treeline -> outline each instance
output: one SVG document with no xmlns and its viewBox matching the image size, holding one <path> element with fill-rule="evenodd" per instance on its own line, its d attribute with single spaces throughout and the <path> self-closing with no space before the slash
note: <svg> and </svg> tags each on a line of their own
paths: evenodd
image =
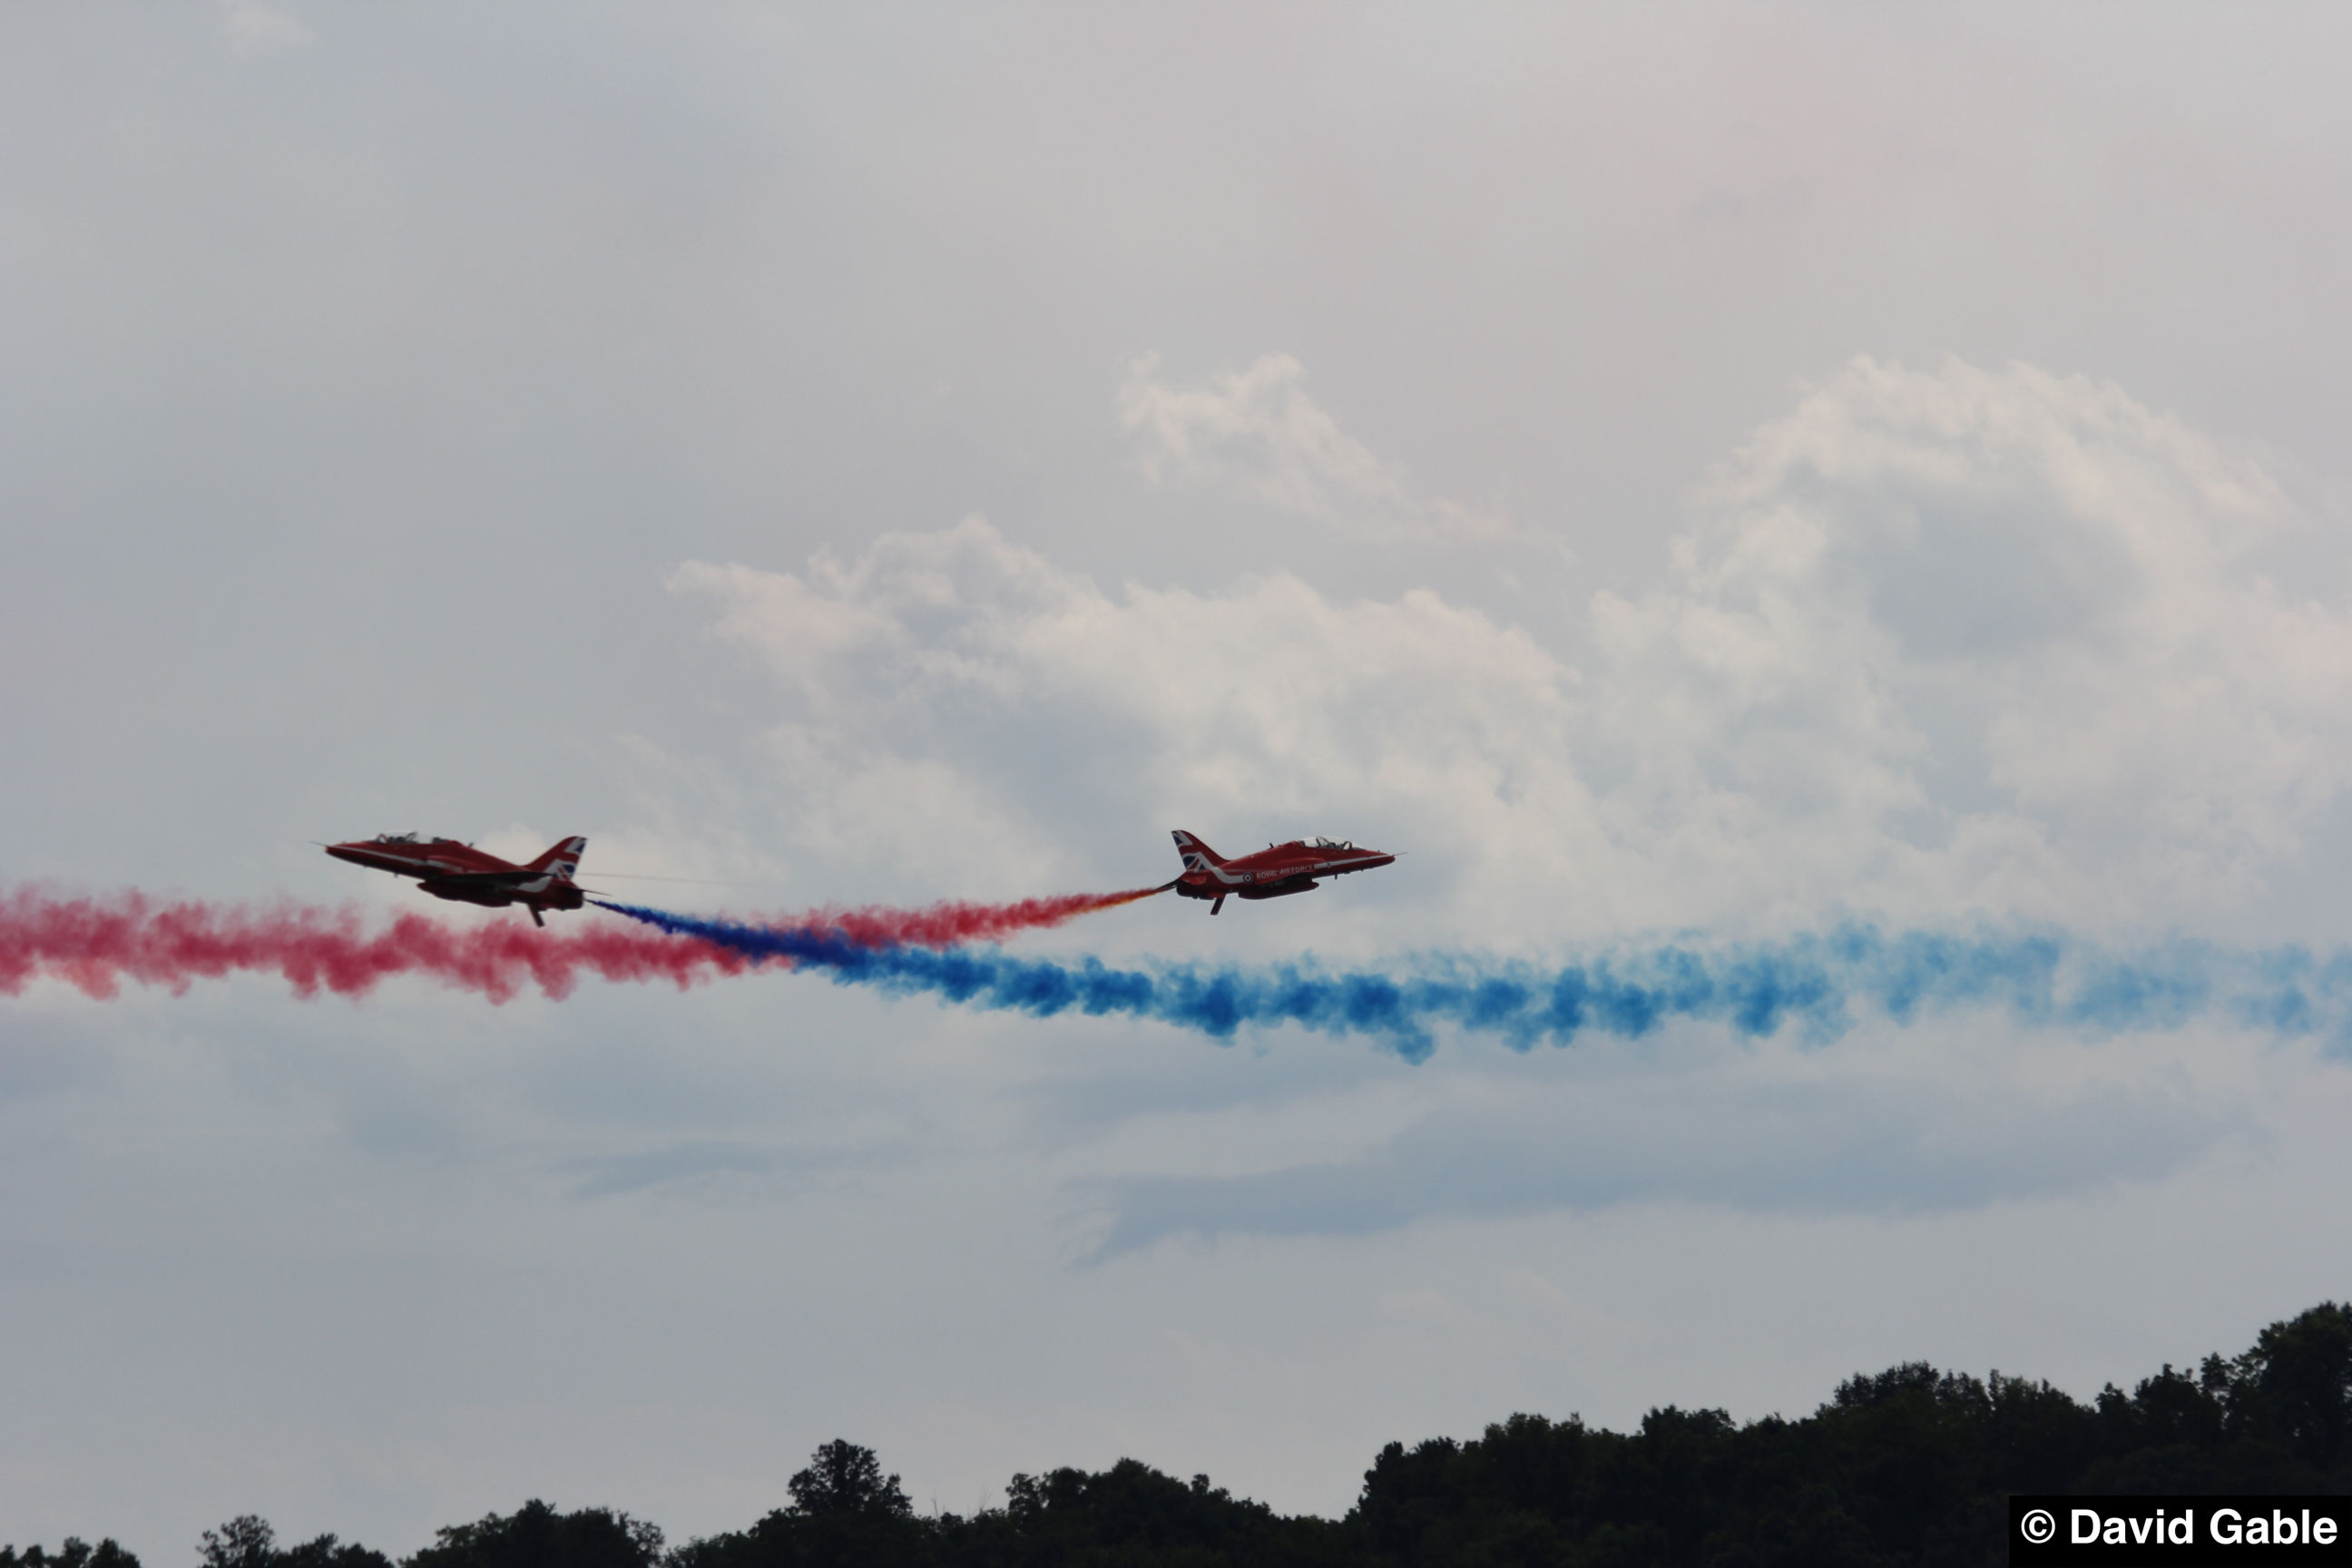
<svg viewBox="0 0 2352 1568">
<path fill-rule="evenodd" d="M 1881 1568 L 2005 1563 L 2009 1493 L 2352 1493 L 2352 1308 L 2329 1302 L 2267 1328 L 2242 1356 L 2210 1356 L 2194 1373 L 2167 1365 L 2127 1394 L 2111 1384 L 2086 1405 L 2040 1381 L 1945 1373 L 1917 1363 L 1850 1379 L 1811 1417 L 1736 1424 L 1721 1410 L 1655 1409 L 1626 1435 L 1521 1414 L 1465 1442 L 1444 1437 L 1381 1450 L 1346 1518 L 1286 1517 L 1194 1477 L 1188 1483 L 1126 1459 L 1097 1474 L 1072 1468 L 1012 1478 L 1004 1505 L 971 1515 L 920 1515 L 873 1452 L 843 1440 L 825 1444 L 788 1483 L 789 1502 L 746 1529 L 668 1547 L 656 1526 L 606 1508 L 562 1512 L 543 1502 L 444 1530 L 398 1568 Z M 203 1535 L 203 1568 L 395 1568 L 383 1554 L 330 1536 L 280 1547 L 266 1521 L 247 1515 Z M 0 1550 L 0 1568 L 140 1568 L 115 1542 L 70 1540 L 58 1552 Z"/>
</svg>

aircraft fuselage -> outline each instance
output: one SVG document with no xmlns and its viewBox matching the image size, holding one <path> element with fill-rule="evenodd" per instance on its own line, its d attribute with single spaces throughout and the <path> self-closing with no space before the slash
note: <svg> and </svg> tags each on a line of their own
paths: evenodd
<svg viewBox="0 0 2352 1568">
<path fill-rule="evenodd" d="M 327 855 L 343 861 L 417 879 L 420 890 L 444 900 L 496 908 L 523 905 L 540 924 L 541 910 L 582 909 L 585 895 L 572 879 L 586 840 L 577 837 L 563 839 L 529 865 L 517 865 L 454 839 L 404 833 L 325 846 Z"/>
<path fill-rule="evenodd" d="M 1395 855 L 1328 839 L 1296 840 L 1232 859 L 1223 858 L 1190 833 L 1179 829 L 1172 834 L 1186 869 L 1173 886 L 1181 897 L 1213 901 L 1212 914 L 1217 911 L 1227 896 L 1255 902 L 1314 890 L 1319 880 L 1393 864 Z"/>
</svg>

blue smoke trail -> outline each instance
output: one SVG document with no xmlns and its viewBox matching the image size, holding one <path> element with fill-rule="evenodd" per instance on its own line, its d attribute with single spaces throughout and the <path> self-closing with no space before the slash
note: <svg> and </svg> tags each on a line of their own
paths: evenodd
<svg viewBox="0 0 2352 1568">
<path fill-rule="evenodd" d="M 1050 1016 L 1070 1011 L 1150 1019 L 1230 1041 L 1242 1027 L 1293 1024 L 1335 1035 L 1365 1035 L 1416 1063 L 1434 1050 L 1434 1025 L 1494 1036 L 1522 1052 L 1543 1041 L 1565 1046 L 1587 1030 L 1639 1038 L 1675 1018 L 1723 1023 L 1745 1037 L 1768 1037 L 1792 1024 L 1810 1040 L 1826 1043 L 1851 1028 L 1856 1004 L 1905 1026 L 1926 1014 L 1999 1007 L 2021 1023 L 2109 1032 L 2176 1028 L 2207 1014 L 2285 1036 L 2323 1035 L 2332 1054 L 2352 1054 L 2352 951 L 2321 956 L 2293 947 L 2249 952 L 2184 942 L 2119 955 L 2051 931 L 1885 934 L 1870 924 L 1845 924 L 1826 934 L 1716 948 L 1677 944 L 1598 952 L 1555 968 L 1460 955 L 1425 954 L 1397 963 L 1392 973 L 1326 970 L 1310 959 L 1255 967 L 1156 964 L 1148 969 L 1113 969 L 1092 956 L 1071 962 L 1015 957 L 994 947 L 865 947 L 824 928 L 764 927 L 597 900 L 602 908 L 762 961 L 781 959 L 896 995 L 929 994 L 954 1005 Z"/>
</svg>

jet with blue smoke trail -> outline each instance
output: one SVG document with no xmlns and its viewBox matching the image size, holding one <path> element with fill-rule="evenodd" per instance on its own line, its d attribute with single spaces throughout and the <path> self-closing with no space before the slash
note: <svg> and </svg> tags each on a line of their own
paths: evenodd
<svg viewBox="0 0 2352 1568">
<path fill-rule="evenodd" d="M 1312 958 L 1258 966 L 1162 963 L 1119 969 L 1091 956 L 1071 961 L 1019 957 L 992 946 L 872 945 L 825 925 L 765 926 L 598 900 L 601 907 L 761 963 L 772 961 L 824 971 L 837 984 L 870 986 L 892 995 L 931 995 L 947 1004 L 1047 1017 L 1069 1012 L 1150 1019 L 1230 1042 L 1244 1028 L 1293 1024 L 1335 1036 L 1362 1035 L 1417 1063 L 1433 1052 L 1438 1027 L 1492 1037 L 1522 1052 L 1544 1042 L 1565 1047 L 1588 1031 L 1639 1038 L 1675 1020 L 1713 1022 L 1758 1038 L 1793 1026 L 1808 1041 L 1827 1043 L 1852 1028 L 1859 1007 L 1905 1026 L 1927 1015 L 1997 1008 L 2021 1023 L 2107 1032 L 2176 1028 L 2207 1016 L 2287 1036 L 2320 1036 L 2332 1053 L 2352 1054 L 2352 951 L 2322 955 L 2294 947 L 2250 952 L 2183 942 L 2117 954 L 2051 930 L 1885 932 L 1864 922 L 1769 942 L 1610 948 L 1552 967 L 1461 954 L 1417 954 L 1375 969 L 1328 970 Z"/>
</svg>

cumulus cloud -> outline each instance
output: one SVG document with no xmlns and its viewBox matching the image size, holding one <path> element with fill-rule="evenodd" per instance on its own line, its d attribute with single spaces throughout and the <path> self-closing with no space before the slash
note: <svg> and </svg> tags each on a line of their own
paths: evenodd
<svg viewBox="0 0 2352 1568">
<path fill-rule="evenodd" d="M 769 731 L 764 748 L 800 805 L 794 834 L 803 845 L 887 858 L 908 842 L 968 871 L 1027 886 L 1039 876 L 1071 875 L 1070 839 L 1097 826 L 1134 839 L 1149 830 L 1157 869 L 1164 828 L 1183 822 L 1211 837 L 1241 821 L 1312 819 L 1364 838 L 1440 811 L 1468 811 L 1479 839 L 1496 839 L 1513 798 L 1572 796 L 1580 791 L 1562 733 L 1574 676 L 1527 632 L 1421 591 L 1387 603 L 1334 604 L 1301 579 L 1281 573 L 1213 595 L 1130 586 L 1115 595 L 1009 542 L 975 517 L 940 534 L 885 536 L 852 563 L 820 556 L 803 576 L 689 563 L 672 575 L 676 589 L 711 600 L 719 634 L 758 653 L 781 679 L 792 715 Z"/>
<path fill-rule="evenodd" d="M 1955 362 L 1929 374 L 1862 359 L 1807 395 L 1790 414 L 1763 427 L 1724 469 L 1707 497 L 1714 517 L 1678 547 L 1675 580 L 1638 598 L 1598 597 L 1594 622 L 1621 732 L 1643 717 L 1664 743 L 1641 749 L 1657 810 L 1684 824 L 1755 815 L 1832 825 L 1822 862 L 1920 907 L 1959 900 L 2062 918 L 2089 918 L 2156 904 L 2170 914 L 2250 899 L 2352 776 L 2352 625 L 2341 605 L 2290 595 L 2254 569 L 2257 548 L 2303 521 L 2259 465 L 2105 384 L 2018 365 L 1994 373 Z"/>
<path fill-rule="evenodd" d="M 1413 854 L 1313 909 L 1276 910 L 1285 947 L 1535 946 L 1677 926 L 1786 931 L 1859 909 L 1930 923 L 1979 914 L 2227 935 L 2346 783 L 2352 624 L 2341 605 L 2294 597 L 2257 569 L 2264 548 L 2306 524 L 2258 463 L 2105 385 L 2024 367 L 1914 369 L 1860 360 L 1813 388 L 1724 461 L 1660 581 L 1522 624 L 1426 591 L 1345 602 L 1286 572 L 1204 591 L 1097 584 L 972 519 L 937 533 L 884 535 L 850 559 L 821 555 L 796 573 L 688 563 L 672 580 L 772 674 L 780 711 L 760 751 L 791 804 L 779 830 L 817 862 L 904 867 L 908 886 L 1043 890 L 1164 850 L 1159 830 L 1181 824 L 1211 837 L 1329 828 Z M 1708 1061 L 1600 1076 L 1548 1055 L 1550 1079 L 1445 1051 L 1430 1108 L 1368 1148 L 1263 1170 L 1165 1169 L 1084 1180 L 1104 1258 L 1182 1235 L 1351 1233 L 1442 1218 L 1673 1201 L 1778 1211 L 1896 1214 L 2029 1200 L 2179 1172 L 2248 1126 L 2209 1091 L 2147 1074 L 2176 1044 L 2085 1080 L 1995 1043 L 2007 1026 L 1943 1036 L 1943 1060 L 1887 1062 L 1877 1041 L 1844 1046 L 1806 1068 Z"/>
<path fill-rule="evenodd" d="M 1347 903 L 1392 913 L 1391 940 L 1548 941 L 1668 926 L 1787 930 L 1851 908 L 1916 921 L 1977 911 L 2109 927 L 2200 926 L 2252 905 L 2352 776 L 2352 622 L 2341 605 L 2294 597 L 2255 570 L 2263 545 L 2304 524 L 2259 465 L 2106 385 L 2025 367 L 1915 371 L 1864 359 L 1811 390 L 1722 466 L 1665 578 L 1641 594 L 1602 593 L 1528 626 L 1423 591 L 1342 604 L 1287 573 L 1208 592 L 1096 584 L 971 519 L 941 533 L 886 535 L 849 562 L 821 555 L 799 574 L 689 563 L 671 581 L 710 605 L 715 628 L 774 671 L 783 710 L 762 752 L 794 802 L 789 834 L 823 857 L 949 868 L 965 888 L 996 878 L 1022 889 L 1078 875 L 1091 848 L 1177 825 L 1249 844 L 1231 825 L 1339 832 L 1423 857 Z M 1203 408 L 1264 399 L 1238 384 Z"/>
<path fill-rule="evenodd" d="M 1135 361 L 1118 395 L 1120 416 L 1146 474 L 1154 483 L 1221 484 L 1255 501 L 1370 536 L 1497 537 L 1511 531 L 1504 521 L 1412 489 L 1402 471 L 1351 437 L 1305 391 L 1306 368 L 1292 355 L 1268 353 L 1240 372 L 1223 371 L 1197 384 L 1179 384 L 1161 379 L 1156 353 Z"/>
</svg>

